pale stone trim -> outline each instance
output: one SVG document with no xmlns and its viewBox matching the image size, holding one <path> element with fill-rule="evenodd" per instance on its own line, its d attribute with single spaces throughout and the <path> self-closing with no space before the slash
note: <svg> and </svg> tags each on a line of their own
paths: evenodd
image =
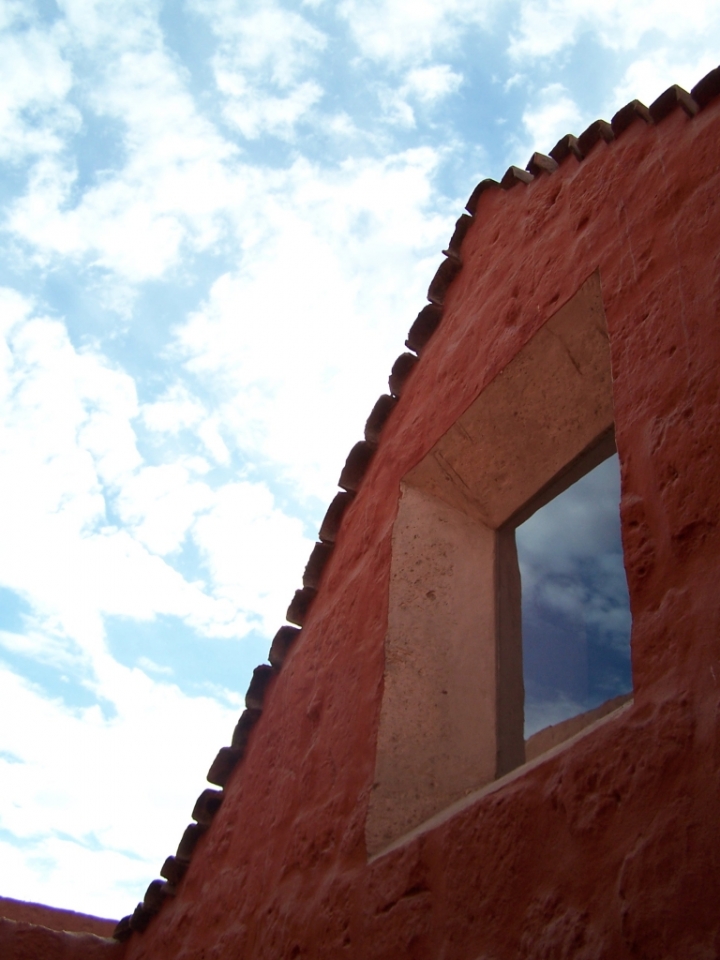
<svg viewBox="0 0 720 960">
<path fill-rule="evenodd" d="M 403 480 L 397 519 L 394 526 L 384 680 L 374 782 L 366 825 L 367 849 L 371 855 L 462 797 L 525 763 L 520 586 L 513 529 L 614 451 L 612 391 L 609 348 L 599 277 L 596 272 L 538 331 Z"/>
</svg>

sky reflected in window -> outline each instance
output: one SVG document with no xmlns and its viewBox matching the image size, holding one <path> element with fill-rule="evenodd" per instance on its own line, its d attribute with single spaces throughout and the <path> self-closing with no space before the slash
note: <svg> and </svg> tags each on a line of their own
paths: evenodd
<svg viewBox="0 0 720 960">
<path fill-rule="evenodd" d="M 541 509 L 515 530 L 522 583 L 523 664 L 525 691 L 525 738 L 543 728 L 589 710 L 609 699 L 632 690 L 630 651 L 630 610 L 621 543 L 619 510 L 620 490 L 619 460 L 615 454 Z"/>
</svg>

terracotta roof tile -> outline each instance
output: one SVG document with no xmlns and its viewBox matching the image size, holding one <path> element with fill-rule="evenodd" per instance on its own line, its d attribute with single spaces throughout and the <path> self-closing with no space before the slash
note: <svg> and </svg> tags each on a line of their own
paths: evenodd
<svg viewBox="0 0 720 960">
<path fill-rule="evenodd" d="M 216 790 L 209 788 L 203 791 L 198 798 L 194 806 L 191 817 L 197 822 L 206 826 L 210 824 L 222 804 L 224 797 L 222 790 Z"/>
<path fill-rule="evenodd" d="M 466 204 L 465 208 L 471 216 L 475 215 L 477 205 L 481 195 L 488 190 L 500 189 L 500 185 L 497 181 L 491 178 L 486 178 L 476 186 Z"/>
<path fill-rule="evenodd" d="M 191 860 L 193 853 L 200 838 L 206 831 L 205 827 L 197 823 L 192 823 L 186 827 L 176 852 L 176 857 L 181 860 Z"/>
<path fill-rule="evenodd" d="M 150 883 L 145 893 L 143 901 L 143 906 L 147 912 L 153 915 L 159 912 L 166 898 L 173 895 L 175 891 L 165 880 L 159 880 L 155 879 Z"/>
<path fill-rule="evenodd" d="M 397 403 L 397 399 L 389 395 L 382 395 L 376 402 L 369 416 L 364 429 L 364 436 L 366 441 L 373 446 L 377 446 L 379 442 L 381 433 L 390 414 Z"/>
<path fill-rule="evenodd" d="M 534 178 L 531 173 L 516 166 L 511 165 L 506 171 L 500 182 L 501 188 L 506 190 L 511 189 L 519 184 L 526 184 L 531 182 Z"/>
<path fill-rule="evenodd" d="M 396 360 L 393 365 L 389 379 L 389 389 L 392 396 L 399 398 L 402 394 L 405 384 L 418 362 L 418 358 L 413 353 L 402 353 Z"/>
<path fill-rule="evenodd" d="M 129 921 L 129 925 L 133 931 L 142 932 L 147 928 L 154 914 L 145 908 L 144 904 L 139 903 L 136 907 Z"/>
<path fill-rule="evenodd" d="M 446 258 L 440 265 L 430 284 L 427 295 L 427 299 L 432 303 L 440 306 L 443 304 L 446 292 L 450 284 L 459 271 L 461 266 L 458 260 L 454 258 Z"/>
<path fill-rule="evenodd" d="M 303 586 L 317 590 L 319 586 L 321 577 L 325 566 L 330 558 L 334 548 L 333 544 L 320 542 L 315 544 L 308 561 L 303 576 Z"/>
<path fill-rule="evenodd" d="M 691 96 L 701 109 L 705 108 L 712 100 L 720 94 L 720 65 L 704 76 L 691 90 Z"/>
<path fill-rule="evenodd" d="M 259 720 L 261 713 L 261 708 L 247 708 L 241 715 L 233 731 L 231 742 L 231 749 L 239 752 L 240 758 L 244 755 L 250 734 L 255 724 Z"/>
<path fill-rule="evenodd" d="M 324 542 L 334 543 L 341 524 L 344 513 L 354 498 L 354 492 L 344 492 L 338 493 L 330 504 L 321 525 L 320 530 L 318 535 L 320 540 Z"/>
<path fill-rule="evenodd" d="M 248 711 L 256 710 L 260 711 L 263 707 L 263 703 L 266 693 L 268 687 L 275 674 L 272 666 L 268 664 L 262 664 L 255 668 L 246 694 L 245 701 L 246 707 Z"/>
<path fill-rule="evenodd" d="M 655 123 L 659 123 L 678 107 L 682 108 L 689 117 L 693 117 L 698 111 L 699 107 L 688 92 L 676 84 L 663 92 L 649 107 L 650 115 Z"/>
<path fill-rule="evenodd" d="M 535 177 L 542 173 L 550 174 L 555 172 L 558 167 L 558 163 L 551 157 L 535 151 L 530 159 L 526 167 L 527 171 Z"/>
<path fill-rule="evenodd" d="M 611 124 L 604 120 L 598 119 L 588 126 L 578 138 L 577 143 L 582 156 L 586 157 L 590 151 L 598 142 L 602 141 L 609 143 L 613 141 L 615 137 Z"/>
<path fill-rule="evenodd" d="M 463 213 L 456 222 L 455 228 L 447 247 L 443 252 L 444 255 L 459 260 L 461 259 L 460 252 L 461 246 L 468 229 L 473 221 L 473 217 Z"/>
<path fill-rule="evenodd" d="M 648 108 L 639 100 L 632 100 L 615 113 L 611 121 L 612 129 L 616 137 L 620 136 L 630 125 L 639 120 L 649 124 L 653 122 Z"/>
<path fill-rule="evenodd" d="M 121 942 L 128 940 L 132 934 L 133 930 L 131 923 L 131 918 L 129 915 L 122 918 L 117 924 L 113 932 L 112 937 Z"/>
<path fill-rule="evenodd" d="M 550 157 L 560 165 L 568 156 L 573 155 L 579 160 L 583 160 L 583 155 L 579 148 L 577 138 L 571 134 L 567 134 L 559 140 L 549 153 Z"/>
<path fill-rule="evenodd" d="M 207 774 L 206 778 L 210 783 L 221 787 L 225 786 L 232 772 L 242 756 L 242 751 L 228 747 L 222 747 L 218 752 Z M 183 859 L 178 853 L 178 858 Z"/>
<path fill-rule="evenodd" d="M 301 632 L 301 628 L 284 625 L 278 630 L 273 639 L 268 656 L 269 663 L 279 672 L 290 649 L 298 637 Z"/>
<path fill-rule="evenodd" d="M 316 593 L 313 589 L 304 587 L 296 591 L 286 613 L 286 619 L 291 623 L 301 627 L 304 623 L 306 617 Z"/>
<path fill-rule="evenodd" d="M 420 355 L 441 321 L 443 312 L 442 307 L 434 304 L 429 304 L 421 310 L 410 328 L 405 345 Z"/>
<path fill-rule="evenodd" d="M 169 856 L 165 861 L 160 871 L 160 875 L 165 878 L 171 883 L 175 885 L 179 884 L 183 878 L 188 868 L 188 861 L 179 860 L 174 856 Z"/>
<path fill-rule="evenodd" d="M 338 486 L 348 492 L 356 492 L 359 488 L 366 471 L 375 452 L 375 447 L 364 440 L 355 444 L 349 454 L 338 481 Z"/>
</svg>

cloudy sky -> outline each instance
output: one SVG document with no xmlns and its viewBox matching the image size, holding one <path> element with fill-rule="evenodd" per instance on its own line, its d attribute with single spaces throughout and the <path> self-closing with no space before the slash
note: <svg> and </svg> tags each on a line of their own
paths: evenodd
<svg viewBox="0 0 720 960">
<path fill-rule="evenodd" d="M 229 741 L 252 667 L 263 660 L 296 586 L 347 451 L 356 440 L 418 310 L 454 223 L 477 180 L 518 164 L 636 96 L 648 103 L 673 81 L 689 87 L 718 62 L 720 9 L 714 0 L 678 6 L 663 0 L 206 0 L 0 0 L 0 392 L 0 894 L 116 917 L 129 913 L 178 841 L 217 747 Z"/>
<path fill-rule="evenodd" d="M 515 531 L 522 586 L 522 616 L 526 738 L 544 727 L 591 709 L 612 698 L 632 691 L 629 600 L 624 569 L 619 517 L 620 485 L 619 460 L 615 454 L 541 509 Z"/>
</svg>

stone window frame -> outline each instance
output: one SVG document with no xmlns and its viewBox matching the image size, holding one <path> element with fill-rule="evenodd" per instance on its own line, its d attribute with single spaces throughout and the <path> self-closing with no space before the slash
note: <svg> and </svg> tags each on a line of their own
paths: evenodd
<svg viewBox="0 0 720 960">
<path fill-rule="evenodd" d="M 417 465 L 402 479 L 397 517 L 393 529 L 385 665 L 374 780 L 366 822 L 366 845 L 371 857 L 448 806 L 525 763 L 520 580 L 514 530 L 530 516 L 615 452 L 610 352 L 599 274 L 596 270 L 568 302 L 547 320 Z M 602 707 L 572 720 L 560 736 L 570 736 L 603 713 Z M 553 742 L 539 740 L 534 753 Z"/>
</svg>

